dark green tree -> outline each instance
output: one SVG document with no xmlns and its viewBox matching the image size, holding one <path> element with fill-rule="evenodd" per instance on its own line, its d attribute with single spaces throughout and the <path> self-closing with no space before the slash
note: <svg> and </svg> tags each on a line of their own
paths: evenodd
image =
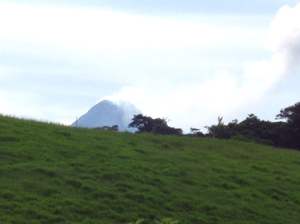
<svg viewBox="0 0 300 224">
<path fill-rule="evenodd" d="M 293 123 L 297 125 L 300 125 L 300 101 L 292 106 L 286 107 L 288 108 L 281 109 L 279 114 L 275 117 L 278 119 L 286 119 L 288 123 Z"/>
<path fill-rule="evenodd" d="M 280 110 L 280 112 L 276 117 L 276 119 L 285 119 L 286 121 L 285 126 L 284 124 L 281 128 L 281 132 L 282 136 L 284 139 L 284 144 L 286 144 L 286 147 L 298 149 L 299 151 L 300 147 L 300 102 L 286 108 Z"/>
<path fill-rule="evenodd" d="M 154 119 L 151 117 L 140 114 L 138 115 L 134 115 L 134 117 L 131 123 L 127 126 L 130 127 L 136 128 L 138 129 L 137 133 L 150 132 L 150 133 L 168 135 L 182 135 L 182 130 L 177 128 L 169 127 L 167 123 L 167 119 L 165 118 L 158 118 Z"/>
<path fill-rule="evenodd" d="M 222 117 L 218 117 L 218 125 L 206 126 L 208 130 L 208 136 L 213 137 L 225 139 L 231 138 L 246 141 L 250 141 L 258 143 L 281 147 L 296 149 L 300 150 L 300 102 L 297 103 L 279 111 L 281 112 L 276 116 L 276 119 L 285 119 L 287 122 L 273 122 L 261 120 L 254 114 L 249 114 L 247 118 L 239 123 L 236 119 L 226 125 L 222 121 Z"/>
<path fill-rule="evenodd" d="M 205 137 L 205 135 L 201 132 L 199 128 L 195 128 L 191 127 L 190 129 L 190 133 L 186 134 L 186 136 L 193 137 Z"/>
<path fill-rule="evenodd" d="M 238 120 L 234 120 L 226 125 L 222 122 L 222 117 L 218 117 L 218 124 L 206 127 L 209 133 L 209 136 L 222 139 L 229 139 L 231 138 L 251 142 L 251 141 L 264 144 L 271 145 L 275 145 L 274 140 L 273 134 L 272 129 L 273 131 L 274 126 L 272 122 L 260 120 L 257 116 L 253 114 L 249 114 L 247 118 L 243 121 L 239 123 Z"/>
<path fill-rule="evenodd" d="M 217 125 L 205 126 L 206 129 L 207 127 L 208 132 L 208 136 L 215 138 L 223 139 L 227 139 L 231 136 L 229 136 L 228 128 L 225 124 L 224 126 L 223 117 L 219 116 L 218 119 L 218 123 Z"/>
<path fill-rule="evenodd" d="M 269 121 L 260 120 L 257 116 L 253 114 L 249 114 L 247 118 L 241 122 L 239 124 L 237 120 L 235 120 L 228 124 L 228 131 L 230 134 L 230 138 L 244 138 L 246 142 L 247 141 L 251 141 L 264 144 L 271 145 L 276 145 L 274 141 L 275 137 L 274 136 L 274 129 L 276 125 L 276 124 Z"/>
</svg>

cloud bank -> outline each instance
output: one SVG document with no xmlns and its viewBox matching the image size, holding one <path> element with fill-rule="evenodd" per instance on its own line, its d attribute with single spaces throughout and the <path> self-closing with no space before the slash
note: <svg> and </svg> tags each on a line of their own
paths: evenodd
<svg viewBox="0 0 300 224">
<path fill-rule="evenodd" d="M 189 130 L 190 126 L 202 127 L 215 123 L 218 116 L 223 115 L 225 122 L 238 118 L 243 118 L 262 102 L 284 80 L 290 80 L 298 72 L 299 52 L 299 4 L 294 8 L 284 6 L 278 13 L 266 34 L 271 19 L 269 14 L 218 14 L 174 14 L 170 15 L 132 14 L 125 10 L 108 10 L 104 8 L 75 8 L 69 5 L 61 6 L 54 4 L 50 7 L 43 4 L 25 3 L 14 4 L 6 0 L 7 4 L 0 2 L 0 91 L 1 113 L 14 114 L 18 116 L 57 121 L 67 124 L 82 114 L 101 97 L 119 102 L 123 100 L 133 102 L 144 114 L 155 117 L 169 117 L 170 125 Z M 297 83 L 289 81 L 288 87 Z M 299 94 L 288 94 L 290 98 Z M 264 39 L 267 45 L 264 50 Z"/>
<path fill-rule="evenodd" d="M 300 62 L 300 3 L 294 8 L 285 6 L 280 9 L 271 24 L 266 39 L 266 48 L 272 52 L 272 57 L 267 60 L 253 61 L 246 63 L 244 67 L 244 74 L 238 76 L 230 74 L 230 71 L 221 72 L 217 74 L 213 74 L 213 78 L 200 83 L 186 82 L 174 85 L 171 79 L 150 79 L 144 80 L 134 86 L 127 86 L 112 95 L 104 98 L 116 101 L 120 100 L 124 100 L 132 102 L 146 114 L 152 116 L 169 117 L 172 124 L 178 127 L 182 127 L 187 130 L 191 125 L 202 127 L 209 124 L 214 123 L 218 115 L 228 116 L 236 110 L 244 107 L 249 109 L 262 99 L 268 91 L 276 86 L 280 81 L 293 72 L 298 70 Z M 203 121 L 207 122 L 204 125 Z"/>
</svg>

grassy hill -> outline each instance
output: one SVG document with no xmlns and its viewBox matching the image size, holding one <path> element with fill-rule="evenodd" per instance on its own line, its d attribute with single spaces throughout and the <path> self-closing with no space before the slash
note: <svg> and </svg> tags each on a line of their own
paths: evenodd
<svg viewBox="0 0 300 224">
<path fill-rule="evenodd" d="M 197 223 L 206 224 L 221 223 L 254 224 L 258 223 L 269 224 L 287 224 L 300 223 L 300 152 L 235 141 L 228 141 L 204 138 L 194 138 L 170 136 L 156 136 L 149 134 L 120 133 L 93 129 L 74 128 L 51 124 L 0 116 L 0 223 L 30 224 L 37 223 L 121 223 L 133 222 L 143 217 L 153 223 L 154 218 L 158 220 L 169 217 L 180 221 L 179 224 Z"/>
</svg>

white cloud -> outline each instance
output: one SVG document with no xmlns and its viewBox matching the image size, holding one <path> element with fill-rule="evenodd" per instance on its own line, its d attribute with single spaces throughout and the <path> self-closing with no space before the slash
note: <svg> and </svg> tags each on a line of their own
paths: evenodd
<svg viewBox="0 0 300 224">
<path fill-rule="evenodd" d="M 243 107 L 249 108 L 259 102 L 271 88 L 277 85 L 280 80 L 291 72 L 299 65 L 300 47 L 300 4 L 294 8 L 290 8 L 286 6 L 280 9 L 275 19 L 271 24 L 266 42 L 266 46 L 272 50 L 273 55 L 269 60 L 248 62 L 245 66 L 244 74 L 240 80 L 230 74 L 230 71 L 226 72 L 222 72 L 211 79 L 201 83 L 193 83 L 192 81 L 186 84 L 169 85 L 167 81 L 163 82 L 155 80 L 136 87 L 126 87 L 114 94 L 109 98 L 114 100 L 119 99 L 129 100 L 139 107 L 145 113 L 149 115 L 162 117 L 167 116 L 174 122 L 171 123 L 187 130 L 186 125 L 198 124 L 201 128 L 206 124 L 210 124 L 215 122 L 217 116 L 222 115 L 226 116 Z"/>
<path fill-rule="evenodd" d="M 43 7 L 8 4 L 0 3 L 0 37 L 17 40 L 59 44 L 60 46 L 74 48 L 82 47 L 92 50 L 98 49 L 141 48 L 161 49 L 162 48 L 178 48 L 210 46 L 216 44 L 223 44 L 235 42 L 240 38 L 233 40 L 232 36 L 245 37 L 254 30 L 248 29 L 243 30 L 232 28 L 228 29 L 204 24 L 199 17 L 195 22 L 186 22 L 172 19 L 168 19 L 163 17 L 159 18 L 134 15 L 98 9 L 97 10 L 68 8 Z"/>
<path fill-rule="evenodd" d="M 292 8 L 285 6 L 279 10 L 276 17 L 271 23 L 266 42 L 266 48 L 272 51 L 273 55 L 269 61 L 263 61 L 251 62 L 246 65 L 245 74 L 245 83 L 248 88 L 254 88 L 256 93 L 263 95 L 265 91 L 277 84 L 281 79 L 290 74 L 298 68 L 300 64 L 300 3 L 296 7 Z"/>
<path fill-rule="evenodd" d="M 279 11 L 277 15 L 275 20 L 271 24 L 270 29 L 268 37 L 266 41 L 266 47 L 273 52 L 275 57 L 281 57 L 280 59 L 284 64 L 287 73 L 292 70 L 296 67 L 299 66 L 300 52 L 300 3 L 293 8 L 286 6 L 282 7 Z"/>
<path fill-rule="evenodd" d="M 101 9 L 84 9 L 30 6 L 0 3 L 0 47 L 5 59 L 10 56 L 11 64 L 0 67 L 0 77 L 19 79 L 8 83 L 19 83 L 19 94 L 25 94 L 21 84 L 25 86 L 29 98 L 17 106 L 18 96 L 10 97 L 6 94 L 0 96 L 0 100 L 10 109 L 5 111 L 25 111 L 21 114 L 40 117 L 62 117 L 55 120 L 64 121 L 79 115 L 79 110 L 57 109 L 64 103 L 57 98 L 58 105 L 52 109 L 53 105 L 42 104 L 39 95 L 44 94 L 43 99 L 52 98 L 50 102 L 55 102 L 58 95 L 74 95 L 73 102 L 79 107 L 87 107 L 86 102 L 78 100 L 78 94 L 99 95 L 99 99 L 107 94 L 107 83 L 113 83 L 123 87 L 110 96 L 104 98 L 116 101 L 127 100 L 133 103 L 147 115 L 157 117 L 170 117 L 172 125 L 181 127 L 194 125 L 203 126 L 214 123 L 219 115 L 227 117 L 244 107 L 251 107 L 257 102 L 286 75 L 296 69 L 299 61 L 299 5 L 294 8 L 283 7 L 271 25 L 266 45 L 272 55 L 268 60 L 261 60 L 266 54 L 262 44 L 266 34 L 265 26 L 260 25 L 264 17 L 236 15 L 232 16 L 216 15 L 186 15 L 182 18 L 134 15 Z M 10 91 L 18 88 L 6 87 Z M 92 85 L 99 91 L 91 90 Z M 52 91 L 57 94 L 48 95 Z M 35 85 L 34 90 L 28 90 Z M 21 104 L 24 108 L 18 109 Z"/>
</svg>

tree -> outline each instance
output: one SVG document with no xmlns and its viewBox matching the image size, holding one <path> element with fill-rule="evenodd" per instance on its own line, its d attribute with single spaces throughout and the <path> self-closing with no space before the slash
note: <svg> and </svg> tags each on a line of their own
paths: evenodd
<svg viewBox="0 0 300 224">
<path fill-rule="evenodd" d="M 278 127 L 278 124 L 267 121 L 260 120 L 258 117 L 253 114 L 249 114 L 247 118 L 243 121 L 239 123 L 238 120 L 234 120 L 226 125 L 222 122 L 222 117 L 218 117 L 218 125 L 207 126 L 208 131 L 210 136 L 217 138 L 224 139 L 238 139 L 243 141 L 247 141 L 251 142 L 251 141 L 263 144 L 272 145 L 276 145 L 274 139 L 276 140 L 279 138 L 275 138 L 275 127 Z"/>
<path fill-rule="evenodd" d="M 249 139 L 259 138 L 261 137 L 260 133 L 260 129 L 261 121 L 257 116 L 253 114 L 249 114 L 247 118 L 243 121 L 239 123 L 237 127 L 236 127 L 239 133 L 240 133 L 244 136 Z"/>
<path fill-rule="evenodd" d="M 195 128 L 191 127 L 190 129 L 190 133 L 185 134 L 185 136 L 192 137 L 205 137 L 205 134 L 202 133 L 199 128 Z"/>
<path fill-rule="evenodd" d="M 296 149 L 300 150 L 300 101 L 292 106 L 285 108 L 280 110 L 280 112 L 276 117 L 276 119 L 285 119 L 287 122 L 273 122 L 261 120 L 254 114 L 249 114 L 247 118 L 239 123 L 236 119 L 226 125 L 222 122 L 223 118 L 218 116 L 218 125 L 206 126 L 208 130 L 208 136 L 219 138 L 226 139 L 232 138 L 237 139 L 275 146 Z"/>
<path fill-rule="evenodd" d="M 145 116 L 141 114 L 137 115 L 134 115 L 134 118 L 133 118 L 131 123 L 127 126 L 129 127 L 133 127 L 138 129 L 138 132 L 153 132 L 155 126 L 162 125 L 166 125 L 167 123 L 166 119 L 159 119 L 161 118 L 154 119 L 148 116 Z"/>
<path fill-rule="evenodd" d="M 230 137 L 228 131 L 228 129 L 226 125 L 224 125 L 223 121 L 223 117 L 219 116 L 218 119 L 218 124 L 216 125 L 209 126 L 205 126 L 205 129 L 206 127 L 208 131 L 208 135 L 214 137 L 212 138 L 227 139 Z"/>
<path fill-rule="evenodd" d="M 287 147 L 294 148 L 299 150 L 300 148 L 300 102 L 286 108 L 280 110 L 280 112 L 276 117 L 276 119 L 284 119 L 288 120 L 286 124 L 282 126 L 281 130 L 283 135 L 285 139 L 285 143 L 288 144 Z"/>
<path fill-rule="evenodd" d="M 118 125 L 114 125 L 112 126 L 108 126 L 96 127 L 95 129 L 109 130 L 112 131 L 118 131 L 119 129 Z"/>
<path fill-rule="evenodd" d="M 233 120 L 232 122 L 228 124 L 228 129 L 230 134 L 230 138 L 236 138 L 234 139 L 240 138 L 240 139 L 244 138 L 245 141 L 252 141 L 258 143 L 270 145 L 276 145 L 276 142 L 273 140 L 277 140 L 277 138 L 275 138 L 275 129 L 278 125 L 277 123 L 273 123 L 269 121 L 260 120 L 257 116 L 253 114 L 249 114 L 247 118 L 243 121 L 239 123 L 238 122 L 237 120 Z"/>
<path fill-rule="evenodd" d="M 286 119 L 288 123 L 294 123 L 299 125 L 300 123 L 300 101 L 292 106 L 290 106 L 286 108 L 280 110 L 280 115 L 279 113 L 276 117 L 276 119 Z"/>
<path fill-rule="evenodd" d="M 223 125 L 224 125 L 223 118 L 224 117 L 219 116 L 218 119 L 218 126 Z"/>
<path fill-rule="evenodd" d="M 140 114 L 138 115 L 134 115 L 134 117 L 128 127 L 133 127 L 138 129 L 137 133 L 148 132 L 156 134 L 171 135 L 182 135 L 182 130 L 177 128 L 169 127 L 167 124 L 167 119 L 165 118 L 158 118 L 154 119 L 151 117 Z"/>
</svg>

